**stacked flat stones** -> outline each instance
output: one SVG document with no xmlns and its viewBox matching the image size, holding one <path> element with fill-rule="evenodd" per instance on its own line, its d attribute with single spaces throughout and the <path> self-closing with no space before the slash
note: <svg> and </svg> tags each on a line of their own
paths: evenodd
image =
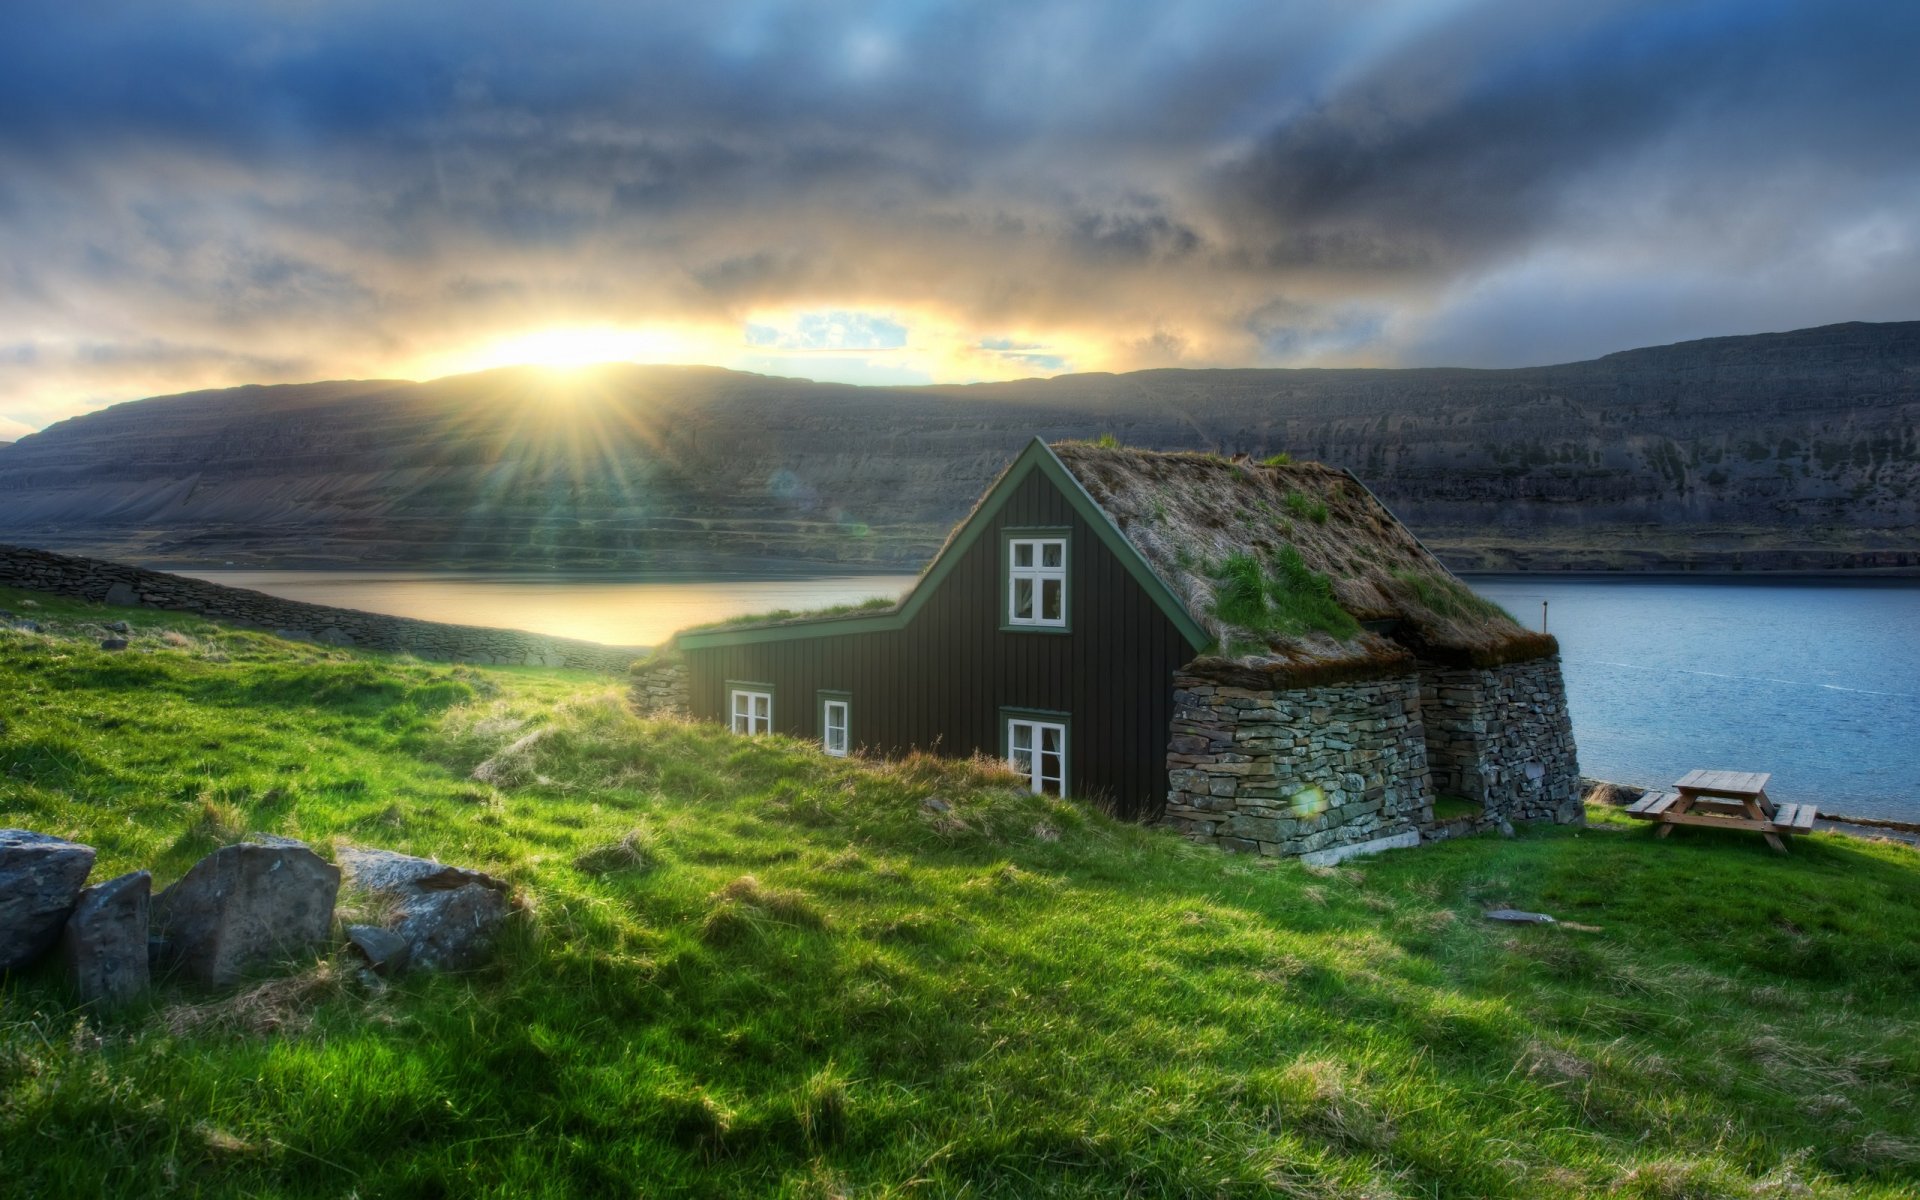
<svg viewBox="0 0 1920 1200">
<path fill-rule="evenodd" d="M 74 993 L 84 1003 L 114 1007 L 147 991 L 155 966 L 206 986 L 227 986 L 276 962 L 322 950 L 331 940 L 343 872 L 296 840 L 260 834 L 220 849 L 197 862 L 181 879 L 154 896 L 144 869 L 86 887 L 96 854 L 86 845 L 26 830 L 0 830 L 0 972 L 29 966 L 59 946 Z M 341 854 L 356 887 L 383 901 L 384 926 L 350 926 L 348 940 L 376 970 L 469 968 L 481 962 L 512 907 L 509 885 L 488 875 L 389 851 L 348 849 Z"/>
<path fill-rule="evenodd" d="M 1430 802 L 1418 681 L 1411 676 L 1281 690 L 1260 690 L 1216 684 L 1201 676 L 1178 675 L 1168 763 L 1171 790 L 1164 820 L 1193 839 L 1228 850 L 1336 861 L 1347 847 L 1387 848 L 1382 843 L 1415 845 Z"/>
<path fill-rule="evenodd" d="M 1456 669 L 1423 662 L 1406 676 L 1301 688 L 1265 690 L 1220 685 L 1204 676 L 1177 676 L 1168 760 L 1170 788 L 1164 821 L 1194 840 L 1231 850 L 1333 863 L 1350 853 L 1410 845 L 1539 819 L 1574 824 L 1585 820 L 1576 751 L 1557 657 L 1491 668 Z M 1431 802 L 1444 793 L 1481 804 L 1479 813 L 1436 824 Z"/>
<path fill-rule="evenodd" d="M 1576 749 L 1558 659 L 1552 658 L 1485 669 L 1423 669 L 1421 721 L 1425 724 L 1429 763 L 1437 792 L 1481 801 L 1484 810 L 1472 823 L 1476 831 L 1496 826 L 1503 821 L 1551 820 L 1562 824 L 1582 821 L 1584 785 L 1578 771 Z"/>
<path fill-rule="evenodd" d="M 206 617 L 269 630 L 296 640 L 412 653 L 426 659 L 490 664 L 562 667 L 609 673 L 623 673 L 644 649 L 605 645 L 520 631 L 439 623 L 286 600 L 252 591 L 106 561 L 0 545 L 0 584 L 119 606 L 193 612 Z"/>
<path fill-rule="evenodd" d="M 672 657 L 641 665 L 636 665 L 632 673 L 631 699 L 634 710 L 644 716 L 684 716 L 690 713 L 690 694 L 687 668 L 684 662 Z"/>
</svg>

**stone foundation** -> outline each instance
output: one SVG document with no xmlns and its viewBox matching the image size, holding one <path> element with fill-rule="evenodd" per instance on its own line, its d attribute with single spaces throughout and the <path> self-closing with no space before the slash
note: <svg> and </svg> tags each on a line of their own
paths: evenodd
<svg viewBox="0 0 1920 1200">
<path fill-rule="evenodd" d="M 1474 831 L 1494 827 L 1502 821 L 1553 820 L 1562 823 L 1583 822 L 1582 787 L 1558 657 L 1492 668 L 1451 668 L 1423 664 L 1420 671 L 1421 713 L 1435 794 L 1453 794 L 1481 804 L 1484 811 L 1470 823 Z"/>
<path fill-rule="evenodd" d="M 440 623 L 287 600 L 257 592 L 111 562 L 0 545 L 0 584 L 112 605 L 186 611 L 217 620 L 267 629 L 293 639 L 390 651 L 408 651 L 422 658 L 491 664 L 564 667 L 610 673 L 624 672 L 643 649 L 612 646 L 521 631 Z"/>
<path fill-rule="evenodd" d="M 1169 756 L 1170 793 L 1164 821 L 1193 840 L 1227 849 L 1273 856 L 1302 855 L 1333 861 L 1347 848 L 1414 844 L 1430 816 L 1431 787 L 1418 677 L 1413 675 L 1286 690 L 1260 690 L 1217 685 L 1203 678 L 1177 674 Z"/>
</svg>

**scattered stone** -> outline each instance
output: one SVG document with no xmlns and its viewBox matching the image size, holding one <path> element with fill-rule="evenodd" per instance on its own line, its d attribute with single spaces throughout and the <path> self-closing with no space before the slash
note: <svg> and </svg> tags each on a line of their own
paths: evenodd
<svg viewBox="0 0 1920 1200">
<path fill-rule="evenodd" d="M 1042 820 L 1033 827 L 1033 835 L 1037 840 L 1050 843 L 1059 841 L 1060 836 L 1060 830 L 1050 823 Z"/>
<path fill-rule="evenodd" d="M 127 634 L 131 632 L 130 624 L 123 620 L 110 622 L 105 624 L 104 628 L 110 632 L 121 634 Z"/>
<path fill-rule="evenodd" d="M 345 931 L 350 946 L 362 956 L 371 970 L 377 973 L 397 974 L 405 968 L 409 954 L 409 946 L 405 938 L 380 926 L 356 924 L 346 926 Z"/>
<path fill-rule="evenodd" d="M 1586 791 L 1585 800 L 1587 804 L 1625 808 L 1629 806 L 1645 795 L 1644 790 L 1606 781 L 1592 781 L 1591 787 Z"/>
<path fill-rule="evenodd" d="M 256 966 L 322 945 L 329 936 L 342 873 L 294 839 L 253 835 L 248 841 L 222 848 L 195 864 L 184 877 L 154 897 L 152 917 L 155 932 L 165 940 L 165 957 L 201 984 L 228 985 Z"/>
<path fill-rule="evenodd" d="M 138 607 L 141 602 L 138 592 L 130 585 L 124 582 L 115 582 L 109 588 L 103 600 L 108 606 L 125 607 Z"/>
<path fill-rule="evenodd" d="M 458 970 L 478 966 L 490 950 L 499 927 L 511 912 L 510 884 L 484 873 L 380 849 L 346 848 L 339 855 L 348 886 L 383 900 L 392 915 L 382 924 L 405 941 L 409 968 Z"/>
<path fill-rule="evenodd" d="M 111 651 L 123 651 L 127 649 L 129 644 L 125 638 L 107 638 L 100 641 L 99 646 L 102 650 Z"/>
<path fill-rule="evenodd" d="M 82 1002 L 114 1006 L 132 1000 L 146 990 L 150 982 L 149 941 L 150 872 L 139 870 L 82 890 L 62 935 L 71 983 Z"/>
<path fill-rule="evenodd" d="M 12 970 L 32 962 L 55 943 L 82 890 L 97 853 L 92 847 L 29 831 L 0 829 L 0 971 Z"/>
<path fill-rule="evenodd" d="M 32 633 L 39 633 L 43 631 L 41 626 L 38 622 L 30 620 L 18 621 L 14 626 L 15 629 L 23 632 Z"/>
<path fill-rule="evenodd" d="M 946 813 L 950 811 L 952 806 L 940 796 L 930 795 L 922 800 L 921 807 L 928 812 L 937 813 Z"/>
<path fill-rule="evenodd" d="M 1498 832 L 1501 837 L 1507 839 L 1512 839 L 1516 837 L 1516 831 L 1514 826 L 1510 820 L 1502 818 L 1497 825 Z"/>
<path fill-rule="evenodd" d="M 1488 910 L 1484 915 L 1486 919 L 1498 922 L 1517 924 L 1554 924 L 1556 919 L 1547 914 L 1508 909 Z"/>
</svg>

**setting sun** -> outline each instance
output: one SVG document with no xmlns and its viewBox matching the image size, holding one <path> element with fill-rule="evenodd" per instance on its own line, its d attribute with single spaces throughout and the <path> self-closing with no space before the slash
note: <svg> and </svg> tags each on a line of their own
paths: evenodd
<svg viewBox="0 0 1920 1200">
<path fill-rule="evenodd" d="M 532 365 L 564 370 L 611 362 L 676 363 L 705 361 L 713 356 L 713 340 L 695 331 L 660 327 L 626 328 L 609 325 L 553 327 L 498 339 L 457 357 L 456 371 L 473 371 L 513 365 Z"/>
</svg>

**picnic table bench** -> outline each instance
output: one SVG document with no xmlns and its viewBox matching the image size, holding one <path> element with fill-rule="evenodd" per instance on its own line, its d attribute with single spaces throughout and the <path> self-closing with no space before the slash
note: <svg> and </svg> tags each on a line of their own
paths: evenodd
<svg viewBox="0 0 1920 1200">
<path fill-rule="evenodd" d="M 1810 833 L 1818 810 L 1812 803 L 1776 805 L 1765 793 L 1770 773 L 1695 769 L 1674 784 L 1672 790 L 1651 792 L 1627 809 L 1628 816 L 1660 823 L 1656 836 L 1667 837 L 1678 824 L 1760 832 L 1775 851 L 1786 852 L 1780 836 Z"/>
</svg>

